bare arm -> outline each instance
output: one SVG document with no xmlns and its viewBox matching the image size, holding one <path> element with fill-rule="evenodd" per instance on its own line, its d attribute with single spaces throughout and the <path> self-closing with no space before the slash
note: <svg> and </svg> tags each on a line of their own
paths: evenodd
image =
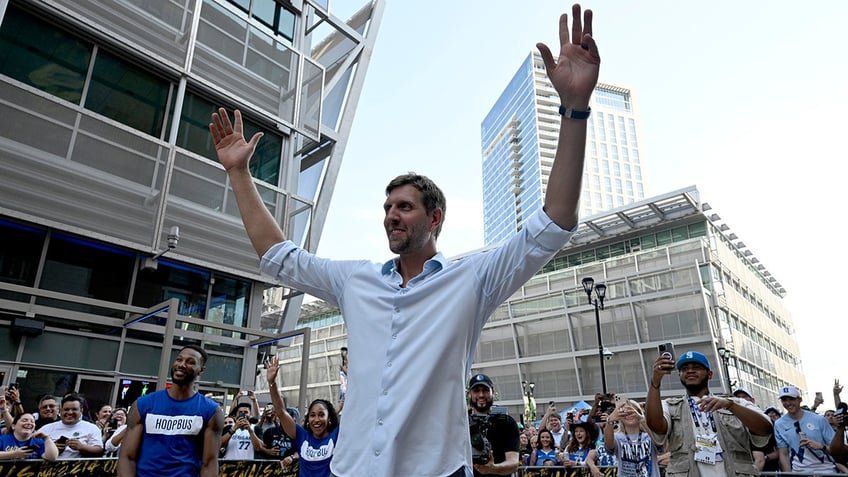
<svg viewBox="0 0 848 477">
<path fill-rule="evenodd" d="M 40 437 L 44 440 L 44 452 L 42 455 L 42 459 L 49 461 L 55 461 L 58 457 L 59 453 L 56 445 L 50 437 L 44 434 L 36 433 L 35 436 Z"/>
<path fill-rule="evenodd" d="M 779 456 L 779 462 L 781 471 L 786 472 L 791 472 L 791 467 L 788 450 L 787 448 L 778 448 Z"/>
<path fill-rule="evenodd" d="M 290 438 L 294 440 L 296 437 L 296 423 L 286 410 L 285 406 L 279 393 L 276 383 L 276 379 L 279 368 L 279 359 L 275 356 L 266 366 L 267 374 L 267 378 L 269 385 L 269 392 L 274 408 L 276 414 L 280 422 L 280 425 L 284 433 Z"/>
<path fill-rule="evenodd" d="M 230 121 L 228 114 L 224 108 L 220 108 L 218 112 L 213 114 L 209 127 L 219 160 L 229 177 L 246 231 L 256 252 L 260 257 L 275 244 L 285 240 L 284 234 L 263 202 L 249 171 L 249 161 L 263 133 L 256 133 L 248 143 L 243 136 L 243 123 L 240 111 L 234 111 L 234 125 Z"/>
<path fill-rule="evenodd" d="M 201 477 L 219 477 L 218 455 L 221 444 L 221 432 L 223 428 L 224 416 L 220 408 L 217 408 L 214 415 L 208 420 L 204 433 L 204 442 L 202 454 L 202 463 L 200 473 Z"/>
<path fill-rule="evenodd" d="M 127 420 L 126 436 L 123 441 L 119 455 L 118 466 L 118 477 L 134 477 L 136 474 L 137 461 L 139 453 L 141 440 L 143 433 L 143 423 L 140 422 L 140 418 L 135 405 L 130 410 Z"/>
<path fill-rule="evenodd" d="M 833 417 L 837 427 L 835 435 L 830 444 L 830 449 L 831 453 L 837 460 L 842 457 L 844 453 L 848 451 L 844 444 L 844 440 L 845 428 L 842 423 L 844 417 L 841 415 L 837 415 Z"/>
<path fill-rule="evenodd" d="M 563 14 L 559 19 L 560 52 L 556 62 L 548 46 L 541 43 L 537 44 L 548 75 L 559 96 L 562 106 L 583 112 L 588 109 L 590 98 L 598 79 L 600 60 L 598 49 L 592 35 L 592 10 L 586 10 L 581 21 L 581 7 L 576 3 L 572 9 L 572 26 L 569 33 L 568 14 Z M 570 119 L 563 117 L 561 124 L 556 155 L 549 177 L 544 208 L 549 217 L 563 229 L 572 229 L 577 223 L 577 213 L 581 190 L 587 126 L 586 119 Z"/>
<path fill-rule="evenodd" d="M 735 415 L 749 430 L 751 434 L 759 436 L 770 436 L 773 432 L 773 428 L 769 418 L 757 410 L 752 409 L 744 405 L 739 404 L 732 400 L 715 396 L 708 396 L 701 399 L 698 404 L 701 410 L 711 412 L 721 409 L 726 409 Z"/>
<path fill-rule="evenodd" d="M 661 356 L 659 356 L 655 362 L 651 379 L 649 386 L 645 410 L 646 423 L 651 431 L 659 435 L 665 435 L 668 431 L 668 424 L 663 414 L 661 399 L 659 390 L 663 377 L 674 369 L 675 365 L 672 359 Z"/>
</svg>

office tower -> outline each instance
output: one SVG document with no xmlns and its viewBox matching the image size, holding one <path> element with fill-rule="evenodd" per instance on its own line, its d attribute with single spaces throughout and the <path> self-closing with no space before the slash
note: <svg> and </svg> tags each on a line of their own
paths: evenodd
<svg viewBox="0 0 848 477">
<path fill-rule="evenodd" d="M 541 57 L 535 51 L 527 57 L 481 124 L 484 224 L 484 243 L 488 245 L 500 242 L 522 228 L 524 221 L 541 207 L 557 145 L 560 120 L 558 109 L 560 105 L 559 98 L 547 77 Z M 631 90 L 610 84 L 598 83 L 590 104 L 592 113 L 589 119 L 585 168 L 579 216 L 585 217 L 631 203 L 645 198 L 645 183 L 638 138 L 638 126 Z"/>
<path fill-rule="evenodd" d="M 793 319 L 784 303 L 785 289 L 711 207 L 693 186 L 639 201 L 609 213 L 582 219 L 572 241 L 492 315 L 481 334 L 473 359 L 472 372 L 488 374 L 498 389 L 497 404 L 505 406 L 516 419 L 523 414 L 523 397 L 531 382 L 536 401 L 542 404 L 554 399 L 561 411 L 582 400 L 590 402 L 602 388 L 601 362 L 608 390 L 639 400 L 645 399 L 658 345 L 673 341 L 676 353 L 694 350 L 707 354 L 712 364 L 711 390 L 717 393 L 747 387 L 759 403 L 778 403 L 776 390 L 785 383 L 807 389 Z M 338 309 L 316 301 L 303 312 L 299 325 L 313 328 L 309 369 L 320 371 L 309 378 L 308 396 L 337 395 L 339 350 L 346 342 L 346 332 Z M 606 286 L 604 309 L 599 311 L 601 342 L 597 339 L 596 315 L 581 283 L 587 276 Z M 296 384 L 304 342 L 299 338 L 281 355 L 283 372 Z M 682 393 L 682 387 L 674 375 L 663 380 L 663 394 Z M 290 386 L 285 392 L 296 392 L 296 386 Z"/>
<path fill-rule="evenodd" d="M 275 284 L 259 275 L 257 257 L 247 239 L 226 173 L 218 163 L 207 125 L 218 105 L 243 111 L 246 137 L 265 132 L 250 165 L 261 195 L 286 235 L 299 245 L 314 252 L 338 172 L 384 6 L 381 0 L 367 2 L 349 18 L 339 18 L 327 0 L 288 2 L 263 0 L 107 1 L 101 0 L 13 0 L 0 3 L 0 176 L 0 374 L 18 381 L 28 410 L 37 396 L 83 389 L 90 401 L 127 405 L 145 389 L 164 388 L 174 351 L 187 342 L 204 344 L 214 363 L 201 378 L 200 388 L 226 403 L 236 390 L 253 386 L 257 359 L 281 333 L 294 328 L 302 299 L 301 293 L 287 289 L 284 298 L 288 311 L 263 320 L 263 293 Z"/>
</svg>

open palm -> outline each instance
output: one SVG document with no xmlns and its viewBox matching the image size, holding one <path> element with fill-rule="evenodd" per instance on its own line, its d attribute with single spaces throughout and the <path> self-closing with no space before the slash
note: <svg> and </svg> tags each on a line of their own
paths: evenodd
<svg viewBox="0 0 848 477">
<path fill-rule="evenodd" d="M 219 161 L 227 171 L 237 167 L 247 168 L 250 159 L 263 133 L 259 132 L 252 137 L 249 142 L 245 140 L 243 133 L 243 121 L 239 110 L 234 111 L 235 126 L 231 122 L 228 114 L 224 108 L 220 108 L 218 112 L 212 114 L 212 121 L 208 126 L 214 142 Z"/>
</svg>

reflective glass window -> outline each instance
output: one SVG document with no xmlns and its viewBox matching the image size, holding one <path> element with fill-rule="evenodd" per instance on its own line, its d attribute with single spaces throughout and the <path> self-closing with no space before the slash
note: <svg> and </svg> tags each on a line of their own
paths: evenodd
<svg viewBox="0 0 848 477">
<path fill-rule="evenodd" d="M 246 326 L 247 315 L 250 290 L 250 282 L 216 275 L 212 291 L 207 320 L 215 322 L 239 326 Z M 210 332 L 230 336 L 231 332 L 210 329 Z"/>
<path fill-rule="evenodd" d="M 134 254 L 124 250 L 79 238 L 54 233 L 50 238 L 44 267 L 40 281 L 39 288 L 85 297 L 119 303 L 127 303 L 129 298 L 130 282 L 135 262 Z M 75 310 L 101 314 L 121 314 L 93 306 L 40 298 L 38 302 Z"/>
<path fill-rule="evenodd" d="M 0 281 L 31 287 L 35 285 L 35 280 L 44 240 L 45 232 L 41 230 L 10 222 L 0 221 Z M 14 299 L 18 295 L 11 292 L 0 291 L 0 298 Z"/>
<path fill-rule="evenodd" d="M 212 113 L 218 110 L 218 106 L 203 98 L 191 93 L 187 93 L 183 103 L 183 108 L 179 123 L 179 131 L 176 143 L 179 146 L 206 158 L 216 160 L 216 152 L 208 128 Z M 278 185 L 280 161 L 282 150 L 282 137 L 269 129 L 261 127 L 243 116 L 244 122 L 244 135 L 248 140 L 257 132 L 265 133 L 258 145 L 250 162 L 251 175 L 256 178 L 273 185 Z"/>
<path fill-rule="evenodd" d="M 89 89 L 86 98 L 86 108 L 155 137 L 160 137 L 164 121 L 170 87 L 169 82 L 122 60 L 101 49 L 96 58 Z"/>
<path fill-rule="evenodd" d="M 172 298 L 180 299 L 180 307 L 179 314 L 199 318 L 205 318 L 206 300 L 208 292 L 210 273 L 204 270 L 160 259 L 158 269 L 154 271 L 143 271 L 139 272 L 133 297 L 133 305 L 144 307 L 150 307 Z M 161 319 L 160 324 L 164 324 L 164 319 Z"/>
<path fill-rule="evenodd" d="M 9 7 L 5 13 L 0 31 L 0 73 L 76 104 L 80 102 L 92 49 L 91 45 L 56 28 L 17 8 Z"/>
</svg>

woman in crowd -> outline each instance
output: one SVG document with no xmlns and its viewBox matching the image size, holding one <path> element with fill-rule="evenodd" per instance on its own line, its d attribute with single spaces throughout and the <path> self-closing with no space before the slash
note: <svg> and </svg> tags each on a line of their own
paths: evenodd
<svg viewBox="0 0 848 477">
<path fill-rule="evenodd" d="M 121 444 L 126 434 L 127 409 L 122 408 L 117 408 L 112 413 L 104 429 L 104 439 L 103 439 L 106 456 L 117 456 Z"/>
<path fill-rule="evenodd" d="M 35 432 L 35 417 L 29 413 L 24 413 L 14 417 L 12 425 L 12 432 L 0 435 L 0 460 L 41 459 L 52 461 L 58 457 L 58 449 L 52 439 L 41 431 Z"/>
<path fill-rule="evenodd" d="M 641 407 L 637 402 L 631 400 L 616 409 L 609 416 L 609 421 L 618 421 L 620 424 L 618 432 L 614 432 L 612 426 L 608 425 L 604 432 L 604 444 L 608 451 L 616 454 L 618 473 L 619 477 L 660 477 L 659 466 L 657 462 L 657 449 L 644 424 L 644 417 Z"/>
<path fill-rule="evenodd" d="M 594 423 L 588 422 L 575 422 L 570 427 L 571 435 L 571 439 L 565 449 L 563 464 L 567 467 L 579 466 L 584 465 L 588 457 L 589 451 L 593 449 L 595 444 L 597 428 Z"/>
<path fill-rule="evenodd" d="M 519 435 L 519 465 L 525 466 L 529 465 L 529 461 L 532 449 L 531 450 L 530 440 L 526 432 L 521 432 Z"/>
<path fill-rule="evenodd" d="M 553 466 L 558 464 L 558 451 L 554 445 L 554 437 L 550 430 L 546 429 L 541 429 L 536 436 L 537 444 L 535 452 L 530 455 L 530 466 Z"/>
<path fill-rule="evenodd" d="M 302 426 L 297 424 L 287 411 L 276 385 L 276 379 L 279 368 L 279 358 L 275 357 L 266 364 L 269 393 L 281 426 L 285 434 L 295 441 L 295 448 L 299 454 L 299 477 L 330 477 L 330 464 L 333 452 L 338 440 L 339 418 L 334 406 L 328 400 L 316 399 L 310 404 Z"/>
</svg>

